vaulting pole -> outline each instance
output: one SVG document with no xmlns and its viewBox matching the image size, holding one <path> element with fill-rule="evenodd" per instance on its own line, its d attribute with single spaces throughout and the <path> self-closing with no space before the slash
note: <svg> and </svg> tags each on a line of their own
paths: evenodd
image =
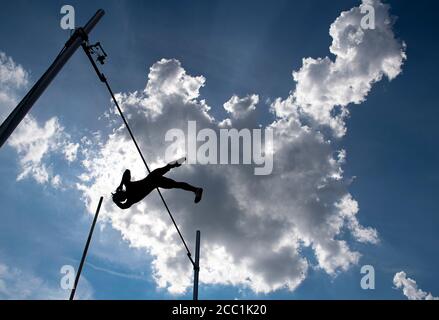
<svg viewBox="0 0 439 320">
<path fill-rule="evenodd" d="M 142 153 L 135 137 L 121 109 L 117 100 L 114 95 L 113 91 L 110 86 L 104 74 L 100 71 L 95 62 L 90 52 L 89 47 L 84 41 L 82 44 L 83 49 L 94 69 L 100 80 L 105 84 L 108 91 L 126 127 L 137 150 L 149 174 L 151 172 L 147 163 Z M 177 224 L 158 186 L 156 189 L 168 213 L 185 248 L 187 252 L 187 255 L 192 265 L 195 266 L 195 263 L 192 257 L 191 253 Z"/>
<path fill-rule="evenodd" d="M 100 9 L 95 14 L 87 23 L 83 28 L 77 28 L 65 45 L 65 46 L 48 69 L 34 85 L 21 101 L 2 124 L 0 127 L 0 149 L 12 133 L 29 111 L 33 105 L 38 99 L 58 73 L 82 43 L 84 39 L 93 29 L 105 13 L 104 10 Z"/>
<path fill-rule="evenodd" d="M 89 234 L 87 240 L 83 253 L 78 270 L 76 274 L 74 285 L 74 286 L 71 292 L 69 300 L 73 300 L 75 295 L 76 289 L 79 281 L 83 266 L 84 263 L 87 255 L 88 250 L 91 240 L 94 229 L 98 216 L 103 199 L 103 197 L 101 197 L 93 220 Z"/>
<path fill-rule="evenodd" d="M 194 274 L 194 281 L 193 296 L 193 300 L 198 300 L 198 289 L 199 271 L 200 267 L 199 265 L 200 245 L 200 232 L 198 229 L 196 232 L 196 240 L 195 255 Z"/>
</svg>

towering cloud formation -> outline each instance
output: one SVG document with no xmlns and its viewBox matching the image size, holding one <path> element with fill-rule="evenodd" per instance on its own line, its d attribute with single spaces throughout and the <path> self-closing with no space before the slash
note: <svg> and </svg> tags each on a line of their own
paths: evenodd
<svg viewBox="0 0 439 320">
<path fill-rule="evenodd" d="M 360 225 L 357 216 L 360 207 L 348 192 L 350 180 L 344 178 L 342 169 L 346 154 L 344 150 L 334 150 L 331 140 L 346 134 L 345 118 L 348 114 L 348 105 L 364 101 L 373 84 L 385 76 L 390 80 L 399 75 L 405 57 L 404 45 L 395 38 L 388 6 L 378 1 L 363 1 L 375 7 L 375 30 L 363 30 L 360 25 L 362 15 L 359 7 L 343 12 L 330 27 L 330 34 L 333 40 L 329 50 L 336 58 L 305 58 L 301 68 L 292 73 L 297 86 L 286 99 L 276 98 L 270 107 L 277 119 L 266 127 L 274 129 L 274 170 L 270 176 L 254 176 L 250 166 L 193 165 L 181 167 L 171 174 L 173 178 L 205 186 L 205 197 L 199 205 L 193 205 L 191 195 L 180 191 L 163 191 L 185 236 L 191 241 L 196 229 L 202 229 L 202 259 L 201 282 L 208 284 L 244 285 L 258 292 L 268 292 L 281 288 L 293 290 L 305 279 L 310 263 L 301 253 L 301 247 L 309 247 L 314 252 L 318 267 L 332 275 L 347 269 L 358 262 L 360 254 L 350 248 L 345 236 L 348 232 L 358 242 L 374 243 L 378 241 L 377 230 Z M 120 93 L 117 97 L 132 126 L 147 159 L 153 168 L 164 163 L 163 159 L 167 145 L 163 142 L 166 131 L 171 128 L 185 129 L 189 120 L 197 120 L 197 127 L 217 130 L 223 126 L 259 128 L 254 114 L 259 102 L 258 95 L 234 96 L 223 105 L 231 118 L 222 121 L 214 118 L 206 101 L 201 98 L 200 90 L 205 84 L 205 77 L 188 75 L 178 60 L 161 59 L 150 68 L 145 89 L 141 92 Z M 104 203 L 103 218 L 122 234 L 123 238 L 136 248 L 145 248 L 153 258 L 154 276 L 158 285 L 174 293 L 184 292 L 191 284 L 191 268 L 177 236 L 157 195 L 153 193 L 144 201 L 126 211 L 121 211 L 109 201 Z M 109 195 L 117 185 L 124 169 L 130 168 L 135 179 L 145 176 L 145 170 L 123 126 L 116 127 L 109 136 L 83 144 L 82 153 L 84 170 L 78 188 L 83 191 L 84 199 L 92 213 L 100 195 Z M 184 153 L 183 146 L 176 154 L 176 158 Z M 322 133 L 325 127 L 332 129 L 326 134 Z"/>
</svg>

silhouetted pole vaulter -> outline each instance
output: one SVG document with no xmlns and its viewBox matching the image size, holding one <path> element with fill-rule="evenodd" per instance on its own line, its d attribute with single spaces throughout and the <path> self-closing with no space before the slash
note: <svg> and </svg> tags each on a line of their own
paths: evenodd
<svg viewBox="0 0 439 320">
<path fill-rule="evenodd" d="M 99 201 L 97 209 L 92 223 L 86 243 L 82 256 L 78 270 L 76 274 L 73 288 L 71 292 L 69 300 L 73 300 L 75 295 L 76 290 L 80 277 L 82 270 L 87 254 L 88 250 L 91 240 L 94 229 L 98 216 L 101 206 L 103 200 L 102 196 Z"/>
<path fill-rule="evenodd" d="M 199 272 L 200 268 L 199 264 L 200 246 L 200 232 L 198 229 L 196 232 L 196 240 L 195 255 L 194 274 L 194 279 L 193 296 L 193 300 L 198 300 L 198 288 Z"/>
<path fill-rule="evenodd" d="M 178 182 L 163 176 L 173 168 L 180 167 L 182 163 L 187 159 L 185 157 L 178 160 L 168 164 L 165 166 L 154 170 L 150 173 L 144 179 L 136 181 L 131 181 L 131 177 L 130 170 L 125 170 L 120 184 L 112 195 L 113 202 L 121 209 L 128 209 L 134 204 L 142 200 L 152 191 L 157 188 L 170 189 L 180 189 L 193 192 L 195 196 L 194 202 L 197 203 L 201 200 L 203 189 L 198 187 L 195 187 L 185 182 Z"/>
<path fill-rule="evenodd" d="M 84 40 L 96 25 L 105 13 L 104 10 L 100 9 L 95 14 L 87 23 L 83 28 L 77 28 L 73 34 L 66 43 L 61 51 L 47 70 L 35 84 L 16 107 L 2 124 L 0 127 L 0 147 L 2 147 L 9 137 L 26 115 L 37 100 L 62 68 L 82 43 Z"/>
<path fill-rule="evenodd" d="M 104 64 L 105 59 L 107 55 L 103 51 L 101 46 L 99 42 L 93 45 L 89 45 L 88 40 L 84 39 L 82 47 L 94 69 L 101 82 L 103 82 L 108 90 L 115 105 L 120 115 L 141 158 L 149 174 L 151 174 L 149 167 L 142 153 L 135 137 L 124 115 L 104 74 L 100 71 L 95 62 L 92 56 L 92 54 L 98 55 L 96 60 L 101 64 Z M 193 266 L 195 267 L 195 263 L 192 258 L 191 253 L 177 224 L 158 186 L 157 185 L 156 189 L 162 201 L 185 248 L 189 259 Z"/>
</svg>

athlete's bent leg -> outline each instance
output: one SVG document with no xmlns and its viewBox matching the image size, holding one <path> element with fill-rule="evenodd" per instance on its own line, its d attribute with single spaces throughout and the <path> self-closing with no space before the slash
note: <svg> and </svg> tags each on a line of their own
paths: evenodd
<svg viewBox="0 0 439 320">
<path fill-rule="evenodd" d="M 158 186 L 159 187 L 167 189 L 180 189 L 193 192 L 195 196 L 194 202 L 197 203 L 201 200 L 203 192 L 203 190 L 204 189 L 195 187 L 187 183 L 183 182 L 178 182 L 168 178 L 164 177 L 160 177 L 156 182 Z"/>
</svg>

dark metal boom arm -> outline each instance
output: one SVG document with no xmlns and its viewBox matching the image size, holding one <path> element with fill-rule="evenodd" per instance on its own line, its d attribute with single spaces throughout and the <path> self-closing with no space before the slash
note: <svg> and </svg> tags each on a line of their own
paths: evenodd
<svg viewBox="0 0 439 320">
<path fill-rule="evenodd" d="M 51 65 L 25 96 L 2 124 L 0 127 L 0 149 L 9 137 L 26 115 L 34 104 L 56 76 L 62 68 L 82 43 L 84 39 L 93 29 L 105 13 L 103 9 L 99 9 L 83 28 L 77 28 L 64 47 Z"/>
</svg>

